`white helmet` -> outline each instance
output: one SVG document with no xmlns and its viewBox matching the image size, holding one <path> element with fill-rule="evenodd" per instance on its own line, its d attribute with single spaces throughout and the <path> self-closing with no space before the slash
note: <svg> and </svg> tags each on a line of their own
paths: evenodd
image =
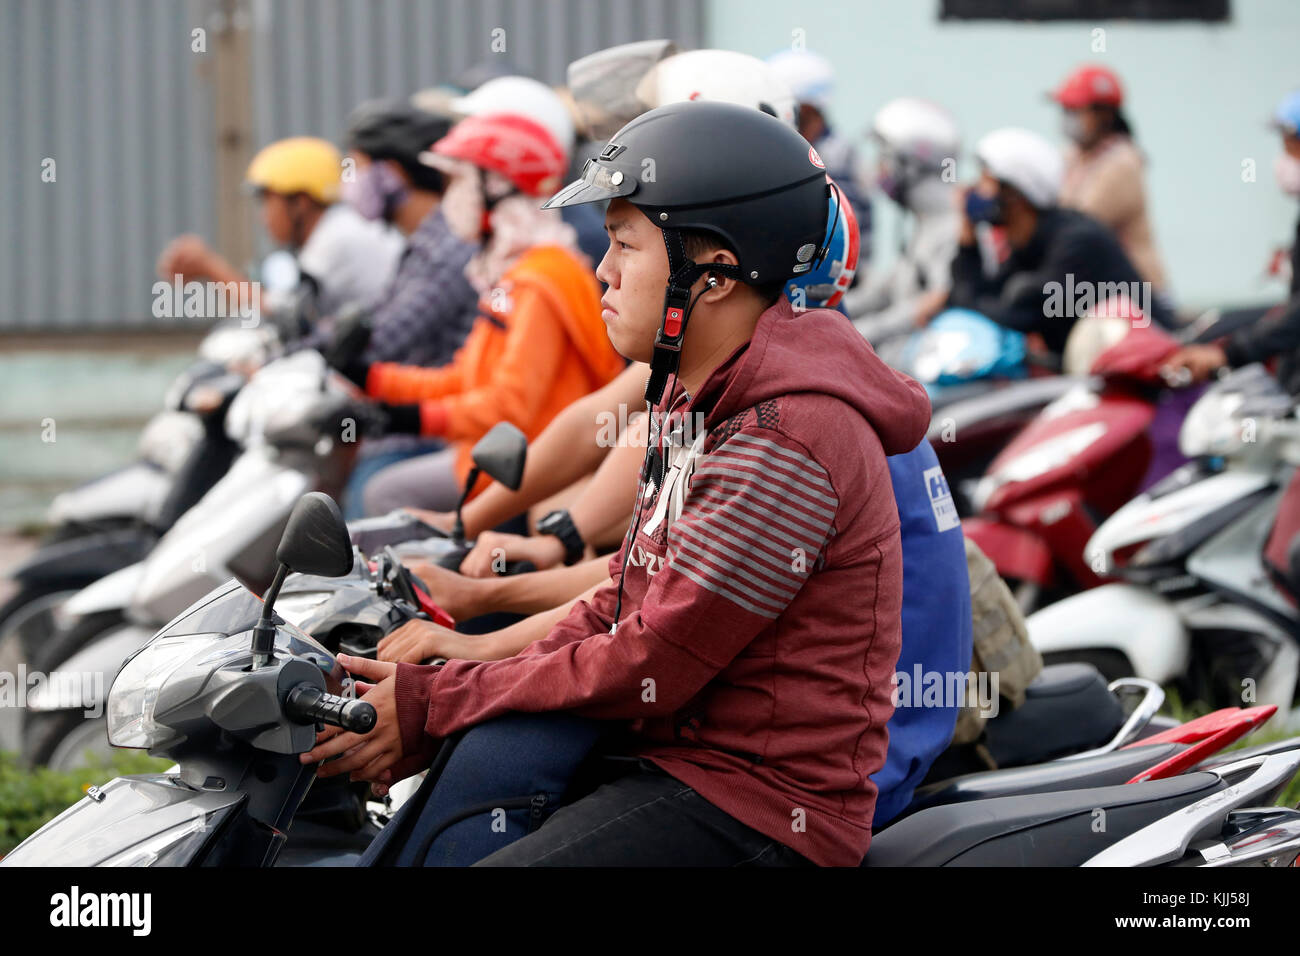
<svg viewBox="0 0 1300 956">
<path fill-rule="evenodd" d="M 1056 204 L 1063 177 L 1063 160 L 1059 151 L 1047 140 L 1035 133 L 1021 128 L 1002 128 L 988 134 L 977 143 L 975 155 L 993 177 L 1015 188 L 1036 208 L 1048 208 Z"/>
<path fill-rule="evenodd" d="M 489 80 L 466 95 L 452 100 L 449 107 L 459 116 L 484 115 L 503 113 L 521 115 L 537 122 L 549 132 L 567 156 L 571 150 L 575 133 L 572 117 L 563 99 L 547 85 L 537 80 L 521 76 L 505 76 Z"/>
<path fill-rule="evenodd" d="M 636 89 L 637 98 L 649 109 L 677 102 L 699 100 L 722 102 L 752 107 L 775 116 L 790 125 L 794 125 L 796 118 L 796 100 L 789 87 L 772 67 L 756 57 L 728 50 L 707 49 L 676 54 L 656 63 L 639 82 Z"/>
<path fill-rule="evenodd" d="M 955 157 L 960 150 L 960 135 L 955 121 L 951 114 L 939 105 L 923 99 L 904 97 L 890 101 L 876 113 L 870 133 L 881 145 L 899 156 L 927 168 L 939 167 L 944 159 Z"/>
<path fill-rule="evenodd" d="M 828 106 L 834 82 L 834 71 L 828 59 L 807 51 L 786 49 L 770 56 L 767 61 L 791 89 L 798 103 L 807 103 L 824 112 Z"/>
</svg>

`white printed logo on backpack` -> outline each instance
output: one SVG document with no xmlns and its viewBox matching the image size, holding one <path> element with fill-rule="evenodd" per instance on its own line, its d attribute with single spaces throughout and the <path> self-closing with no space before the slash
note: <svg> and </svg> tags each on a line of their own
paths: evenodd
<svg viewBox="0 0 1300 956">
<path fill-rule="evenodd" d="M 923 478 L 934 514 L 938 532 L 942 532 L 961 526 L 955 505 L 941 467 L 936 466 L 923 471 Z"/>
</svg>

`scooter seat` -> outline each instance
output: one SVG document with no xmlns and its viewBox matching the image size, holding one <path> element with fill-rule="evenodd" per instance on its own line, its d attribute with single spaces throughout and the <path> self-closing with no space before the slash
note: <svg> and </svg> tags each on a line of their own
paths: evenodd
<svg viewBox="0 0 1300 956">
<path fill-rule="evenodd" d="M 987 747 L 1000 768 L 1035 764 L 1102 745 L 1116 734 L 1124 722 L 1125 714 L 1120 702 L 1109 690 L 1103 677 L 1092 665 L 1081 663 L 1066 663 L 1047 666 L 1027 688 L 1025 701 L 1018 709 L 1003 712 L 986 724 Z"/>
<path fill-rule="evenodd" d="M 1143 783 L 995 798 L 932 808 L 911 815 L 873 838 L 864 866 L 1076 866 L 1147 825 L 1228 786 L 1216 773 L 1203 772 Z"/>
<path fill-rule="evenodd" d="M 1076 760 L 1059 760 L 1040 764 L 966 774 L 928 785 L 917 790 L 912 803 L 888 825 L 893 825 L 914 813 L 933 807 L 1001 797 L 1110 786 L 1123 784 L 1138 774 L 1184 749 L 1184 744 L 1164 743 L 1116 751 Z"/>
</svg>

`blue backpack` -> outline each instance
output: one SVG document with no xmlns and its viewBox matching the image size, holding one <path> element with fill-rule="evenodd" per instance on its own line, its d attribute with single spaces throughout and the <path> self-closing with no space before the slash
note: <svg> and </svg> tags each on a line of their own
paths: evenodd
<svg viewBox="0 0 1300 956">
<path fill-rule="evenodd" d="M 915 687 L 918 667 L 922 674 L 936 672 L 945 676 L 951 673 L 967 673 L 972 657 L 972 616 L 964 541 L 955 506 L 935 453 L 928 441 L 922 441 L 913 451 L 888 458 L 900 522 L 903 561 L 902 646 L 896 670 Z M 881 826 L 903 810 L 934 760 L 950 743 L 960 707 L 953 701 L 945 701 L 943 706 L 922 706 L 919 693 L 903 700 L 888 723 L 889 741 L 885 764 L 872 778 L 879 788 L 873 825 Z"/>
</svg>

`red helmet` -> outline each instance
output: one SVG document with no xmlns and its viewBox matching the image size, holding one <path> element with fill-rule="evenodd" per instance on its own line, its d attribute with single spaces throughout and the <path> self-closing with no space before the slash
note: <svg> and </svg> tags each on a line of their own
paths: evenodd
<svg viewBox="0 0 1300 956">
<path fill-rule="evenodd" d="M 568 164 L 566 152 L 546 127 L 526 117 L 510 113 L 469 116 L 457 123 L 447 135 L 434 144 L 433 151 L 437 154 L 469 162 L 483 169 L 498 172 L 522 191 L 533 196 L 546 196 L 556 191 L 562 183 Z"/>
<path fill-rule="evenodd" d="M 1050 96 L 1067 109 L 1077 109 L 1090 106 L 1104 106 L 1119 107 L 1123 100 L 1122 86 L 1117 75 L 1107 68 L 1089 65 L 1080 67 L 1069 74 Z"/>
</svg>

